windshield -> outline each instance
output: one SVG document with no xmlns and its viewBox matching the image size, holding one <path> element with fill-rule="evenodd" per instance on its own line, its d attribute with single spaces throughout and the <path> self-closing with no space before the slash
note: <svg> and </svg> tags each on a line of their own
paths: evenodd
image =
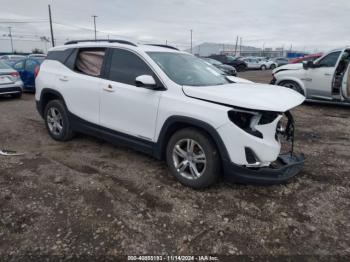
<svg viewBox="0 0 350 262">
<path fill-rule="evenodd" d="M 204 61 L 200 59 L 189 54 L 178 53 L 162 52 L 146 52 L 152 59 L 164 72 L 171 80 L 180 85 L 197 86 L 202 86 L 221 85 L 230 83 L 215 67 Z"/>
</svg>

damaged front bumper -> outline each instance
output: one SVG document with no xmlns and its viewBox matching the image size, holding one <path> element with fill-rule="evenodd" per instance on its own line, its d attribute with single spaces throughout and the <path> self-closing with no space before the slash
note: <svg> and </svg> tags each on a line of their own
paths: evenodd
<svg viewBox="0 0 350 262">
<path fill-rule="evenodd" d="M 228 161 L 223 161 L 224 176 L 228 180 L 233 182 L 237 182 L 251 184 L 276 184 L 284 182 L 298 174 L 300 172 L 304 165 L 305 158 L 303 154 L 298 155 L 291 153 L 280 154 L 277 160 L 272 163 L 268 167 L 254 168 L 249 168 L 244 166 L 240 166 Z"/>
</svg>

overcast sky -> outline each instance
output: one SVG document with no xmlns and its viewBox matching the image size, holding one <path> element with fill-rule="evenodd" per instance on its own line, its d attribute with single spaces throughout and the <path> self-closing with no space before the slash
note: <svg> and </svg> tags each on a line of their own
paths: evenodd
<svg viewBox="0 0 350 262">
<path fill-rule="evenodd" d="M 86 0 L 0 0 L 0 51 L 10 51 L 10 43 L 3 34 L 8 34 L 8 26 L 12 27 L 15 49 L 25 51 L 30 50 L 34 47 L 45 47 L 44 43 L 37 39 L 41 36 L 50 37 L 49 29 L 47 4 L 51 4 L 54 26 L 54 33 L 58 43 L 62 43 L 68 39 L 85 38 L 93 38 L 93 20 L 91 15 L 97 15 L 97 21 L 98 37 L 124 38 L 142 42 L 169 43 L 184 49 L 190 46 L 190 29 L 193 29 L 193 40 L 195 45 L 203 42 L 234 43 L 237 35 L 243 38 L 243 44 L 259 47 L 281 47 L 290 48 L 291 44 L 299 50 L 325 50 L 342 46 L 350 45 L 350 0 L 214 0 Z M 9 23 L 10 22 L 35 22 L 37 23 Z"/>
</svg>

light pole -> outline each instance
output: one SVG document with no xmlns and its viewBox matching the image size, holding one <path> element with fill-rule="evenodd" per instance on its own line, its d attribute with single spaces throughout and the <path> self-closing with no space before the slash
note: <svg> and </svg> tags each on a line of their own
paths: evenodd
<svg viewBox="0 0 350 262">
<path fill-rule="evenodd" d="M 51 36 L 52 47 L 56 46 L 55 45 L 53 32 L 52 19 L 51 13 L 51 9 L 50 5 L 48 5 L 49 17 L 50 28 Z"/>
<path fill-rule="evenodd" d="M 193 31 L 191 28 L 190 32 L 190 36 L 191 40 L 190 38 L 191 44 L 191 54 L 193 54 L 192 49 L 193 48 L 192 43 L 192 39 Z"/>
<path fill-rule="evenodd" d="M 13 41 L 12 36 L 11 27 L 8 27 L 9 31 L 9 34 L 11 43 L 11 47 L 12 53 L 14 52 Z"/>
<path fill-rule="evenodd" d="M 94 30 L 95 42 L 97 40 L 97 36 L 96 25 L 96 20 L 97 16 L 95 15 L 91 16 L 93 17 L 94 23 Z"/>
</svg>

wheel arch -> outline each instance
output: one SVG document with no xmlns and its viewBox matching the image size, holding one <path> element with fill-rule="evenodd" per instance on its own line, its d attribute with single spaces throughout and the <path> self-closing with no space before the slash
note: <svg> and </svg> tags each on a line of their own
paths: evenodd
<svg viewBox="0 0 350 262">
<path fill-rule="evenodd" d="M 172 116 L 167 119 L 164 124 L 159 134 L 157 142 L 155 148 L 154 152 L 154 156 L 158 159 L 165 159 L 166 146 L 167 146 L 169 140 L 174 133 L 184 128 L 190 128 L 190 127 L 198 129 L 206 133 L 212 140 L 217 148 L 222 162 L 224 160 L 229 160 L 229 156 L 226 148 L 223 141 L 214 127 L 207 123 L 203 121 L 194 118 L 181 116 Z"/>
<path fill-rule="evenodd" d="M 283 82 L 290 81 L 297 83 L 301 88 L 303 91 L 306 97 L 307 93 L 307 91 L 305 86 L 303 82 L 299 79 L 294 77 L 285 77 L 283 78 L 277 79 L 276 83 L 275 84 L 275 85 L 279 85 Z"/>
<path fill-rule="evenodd" d="M 60 92 L 57 91 L 49 88 L 45 88 L 41 91 L 40 98 L 40 99 L 38 103 L 37 108 L 39 112 L 39 113 L 43 118 L 45 108 L 49 101 L 51 101 L 57 99 L 61 100 L 64 104 L 65 108 L 66 106 L 66 104 L 64 99 Z"/>
</svg>

